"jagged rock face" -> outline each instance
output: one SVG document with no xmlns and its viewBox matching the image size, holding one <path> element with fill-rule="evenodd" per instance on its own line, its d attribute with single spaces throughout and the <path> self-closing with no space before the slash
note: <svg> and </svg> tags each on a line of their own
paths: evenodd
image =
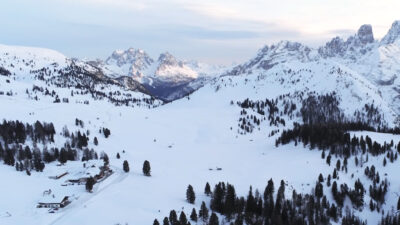
<svg viewBox="0 0 400 225">
<path fill-rule="evenodd" d="M 239 65 L 230 70 L 223 75 L 238 75 L 247 73 L 251 73 L 255 69 L 262 69 L 267 70 L 283 62 L 294 60 L 296 61 L 305 62 L 315 59 L 312 53 L 312 49 L 300 43 L 296 42 L 282 41 L 275 45 L 266 46 L 258 51 L 257 56 L 246 63 Z"/>
<path fill-rule="evenodd" d="M 107 69 L 113 71 L 120 76 L 131 76 L 134 78 L 138 78 L 139 81 L 144 82 L 154 79 L 164 79 L 170 81 L 177 80 L 177 77 L 184 80 L 197 78 L 197 73 L 182 61 L 177 60 L 174 56 L 167 52 L 160 55 L 157 61 L 155 61 L 146 53 L 142 50 L 138 50 L 131 48 L 125 51 L 114 51 L 112 55 L 105 62 Z"/>
<path fill-rule="evenodd" d="M 394 43 L 400 36 L 400 21 L 395 21 L 392 25 L 390 30 L 389 31 L 384 37 L 381 41 L 381 45 L 386 45 Z"/>
<path fill-rule="evenodd" d="M 159 64 L 162 65 L 177 66 L 179 64 L 176 58 L 168 52 L 164 53 L 160 54 L 160 55 L 158 59 Z M 181 62 L 180 64 L 182 64 Z"/>
<path fill-rule="evenodd" d="M 104 62 L 109 65 L 115 64 L 119 67 L 129 67 L 129 74 L 126 75 L 128 75 L 136 77 L 140 77 L 144 76 L 142 71 L 148 68 L 154 61 L 146 52 L 140 49 L 139 49 L 130 48 L 125 51 L 118 50 L 113 52 L 111 56 Z"/>
<path fill-rule="evenodd" d="M 174 56 L 167 52 L 160 54 L 160 55 L 157 62 L 158 62 L 157 68 L 155 72 L 154 73 L 154 77 L 157 78 L 166 80 L 170 81 L 174 81 L 177 83 L 189 81 L 197 78 L 198 75 L 196 71 L 193 70 L 182 62 L 183 61 L 178 61 Z"/>
<path fill-rule="evenodd" d="M 375 42 L 371 25 L 362 25 L 358 30 L 356 35 L 350 37 L 345 41 L 339 37 L 334 38 L 324 46 L 319 48 L 318 52 L 323 58 L 340 57 L 346 58 L 354 60 L 360 55 L 364 55 L 365 54 L 372 49 L 371 44 L 374 44 Z"/>
<path fill-rule="evenodd" d="M 198 67 L 193 66 L 193 63 L 189 63 L 184 61 L 179 60 L 171 54 L 167 52 L 161 54 L 156 61 L 151 58 L 142 50 L 138 50 L 131 48 L 125 51 L 115 51 L 105 62 L 103 68 L 106 74 L 110 76 L 118 79 L 118 77 L 128 76 L 142 84 L 149 90 L 151 94 L 163 100 L 170 101 L 185 96 L 199 86 L 195 85 L 190 84 L 197 81 L 196 80 L 203 75 L 201 64 L 194 64 Z M 125 84 L 129 83 L 126 78 L 118 80 L 123 80 Z"/>
<path fill-rule="evenodd" d="M 344 55 L 345 51 L 346 51 L 345 44 L 345 43 L 342 38 L 338 37 L 334 37 L 330 42 L 326 43 L 325 47 L 323 47 L 319 48 L 318 52 L 323 56 L 328 57 L 333 57 L 337 55 L 341 55 L 340 56 Z"/>
<path fill-rule="evenodd" d="M 370 25 L 362 25 L 359 29 L 357 33 L 357 35 L 362 44 L 365 44 L 374 42 L 374 38 L 372 30 L 372 26 Z"/>
</svg>

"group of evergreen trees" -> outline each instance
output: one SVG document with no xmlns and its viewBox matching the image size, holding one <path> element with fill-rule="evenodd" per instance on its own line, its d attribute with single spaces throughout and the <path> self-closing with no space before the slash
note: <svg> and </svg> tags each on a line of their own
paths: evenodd
<svg viewBox="0 0 400 225">
<path fill-rule="evenodd" d="M 269 126 L 276 126 L 280 125 L 285 126 L 287 122 L 281 117 L 286 116 L 290 119 L 298 116 L 302 118 L 303 124 L 307 125 L 315 129 L 321 128 L 323 129 L 340 127 L 344 130 L 366 130 L 400 134 L 400 128 L 388 128 L 386 122 L 382 120 L 381 114 L 378 108 L 372 104 L 366 104 L 361 110 L 355 111 L 351 118 L 347 118 L 339 107 L 340 99 L 334 92 L 323 95 L 318 95 L 314 92 L 306 94 L 306 99 L 303 93 L 299 93 L 282 95 L 274 100 L 267 99 L 264 101 L 253 101 L 248 98 L 241 102 L 236 102 L 242 109 L 239 120 L 239 133 L 250 133 L 265 120 L 269 120 Z M 296 105 L 293 101 L 296 99 L 301 102 L 301 107 L 298 111 Z M 251 114 L 246 109 L 249 109 L 255 113 Z M 257 115 L 261 116 L 258 119 Z"/>
<path fill-rule="evenodd" d="M 54 142 L 54 138 L 55 132 L 54 125 L 51 123 L 43 123 L 36 121 L 34 125 L 26 124 L 19 121 L 9 121 L 3 120 L 3 122 L 0 126 L 0 136 L 5 144 L 13 144 L 11 143 L 20 144 L 24 144 L 27 139 L 28 138 L 34 142 L 42 142 L 40 143 Z"/>
<path fill-rule="evenodd" d="M 92 160 L 98 158 L 97 154 L 93 149 L 89 150 L 87 147 L 88 143 L 88 138 L 86 135 L 90 133 L 88 132 L 81 134 L 80 131 L 71 134 L 65 126 L 62 133 L 67 140 L 62 148 L 54 147 L 48 148 L 47 145 L 53 143 L 56 132 L 52 123 L 44 123 L 37 121 L 33 125 L 27 124 L 17 121 L 4 121 L 0 126 L 0 158 L 6 165 L 15 166 L 17 171 L 26 171 L 29 175 L 31 170 L 42 171 L 45 167 L 45 163 L 49 163 L 54 161 L 58 161 L 61 163 L 78 160 L 78 151 L 82 152 L 82 161 Z M 77 125 L 83 126 L 83 122 L 77 119 Z M 43 144 L 43 148 L 39 150 L 38 143 Z"/>
<path fill-rule="evenodd" d="M 282 116 L 285 115 L 292 119 L 297 106 L 291 100 L 287 100 L 291 95 L 282 95 L 275 99 L 276 100 L 265 99 L 265 101 L 253 101 L 247 98 L 242 102 L 237 102 L 237 105 L 243 109 L 240 113 L 239 123 L 238 125 L 241 130 L 241 134 L 250 133 L 255 129 L 253 128 L 260 126 L 261 122 L 268 120 L 269 122 L 269 126 L 277 126 L 281 125 L 285 127 L 286 123 Z M 279 110 L 278 104 L 283 105 L 284 110 Z M 252 115 L 248 113 L 247 108 L 254 112 Z"/>
<path fill-rule="evenodd" d="M 206 206 L 204 200 L 201 205 L 198 215 L 195 208 L 193 208 L 191 213 L 189 219 L 187 217 L 184 211 L 181 211 L 178 219 L 177 214 L 175 210 L 171 210 L 170 213 L 169 217 L 165 217 L 162 222 L 162 225 L 191 225 L 190 221 L 196 223 L 201 221 L 205 224 L 212 225 L 218 225 L 220 224 L 219 219 L 216 213 L 212 212 L 209 216 L 209 212 L 207 207 Z M 153 223 L 153 225 L 160 225 L 159 221 L 156 218 Z"/>
<path fill-rule="evenodd" d="M 33 150 L 28 146 L 23 147 L 22 145 L 11 145 L 9 148 L 9 145 L 4 145 L 5 147 L 0 143 L 0 160 L 3 160 L 6 165 L 16 166 L 17 171 L 21 171 L 34 169 L 37 171 L 43 171 L 44 167 L 44 163 L 49 163 L 57 160 L 61 163 L 64 163 L 68 161 L 74 161 L 78 159 L 77 156 L 78 155 L 77 150 L 73 149 L 68 143 L 60 149 L 53 147 L 49 149 L 45 147 L 42 152 L 35 144 Z M 92 150 L 85 149 L 83 152 L 83 156 L 82 160 L 97 158 L 97 154 Z"/>
<path fill-rule="evenodd" d="M 384 217 L 383 216 L 379 224 L 380 225 L 400 225 L 400 198 L 399 196 L 397 206 L 397 210 L 393 212 L 389 213 Z"/>
<path fill-rule="evenodd" d="M 395 153 L 391 152 L 395 146 L 393 142 L 389 143 L 385 143 L 382 145 L 372 140 L 370 137 L 366 136 L 364 140 L 363 135 L 359 138 L 354 136 L 352 138 L 348 132 L 348 131 L 367 130 L 374 131 L 373 128 L 366 124 L 348 122 L 350 123 L 338 124 L 305 124 L 301 125 L 295 122 L 293 129 L 283 131 L 280 136 L 276 141 L 276 145 L 282 144 L 286 144 L 293 141 L 296 144 L 301 141 L 305 146 L 309 145 L 311 149 L 317 148 L 321 150 L 329 150 L 331 154 L 342 156 L 347 158 L 354 155 L 369 153 L 375 156 L 387 153 L 389 154 L 389 159 L 393 162 L 395 158 Z M 397 146 L 396 150 L 399 151 L 400 142 Z"/>
<path fill-rule="evenodd" d="M 400 225 L 400 214 L 398 213 L 396 214 L 389 214 L 382 218 L 379 224 L 380 225 Z"/>
<path fill-rule="evenodd" d="M 233 185 L 222 182 L 216 184 L 212 192 L 210 186 L 207 182 L 204 192 L 206 195 L 211 197 L 210 204 L 211 216 L 205 202 L 202 202 L 201 207 L 198 213 L 193 208 L 190 218 L 193 222 L 202 221 L 208 224 L 220 224 L 216 212 L 224 216 L 224 221 L 234 225 L 265 225 L 301 225 L 330 224 L 333 222 L 338 222 L 341 217 L 343 225 L 352 224 L 364 225 L 365 223 L 348 211 L 343 217 L 342 216 L 342 207 L 328 201 L 323 189 L 323 185 L 324 179 L 320 175 L 313 193 L 307 194 L 298 194 L 294 189 L 290 200 L 285 197 L 286 183 L 282 180 L 276 193 L 273 180 L 269 180 L 263 194 L 256 190 L 254 192 L 251 186 L 246 198 L 237 196 Z M 339 196 L 348 195 L 355 205 L 361 207 L 363 204 L 363 196 L 366 191 L 358 179 L 353 190 L 344 185 L 341 186 L 339 191 L 336 182 L 333 183 L 332 190 L 334 196 Z M 163 221 L 163 225 L 184 225 L 188 224 L 187 220 L 177 220 L 176 211 L 172 210 L 169 218 L 165 217 Z M 193 186 L 189 185 L 186 193 L 186 197 L 189 203 L 193 192 L 194 196 Z M 159 224 L 157 220 L 153 224 Z M 181 215 L 185 213 L 182 210 Z M 180 216 L 186 219 L 186 216 Z"/>
<path fill-rule="evenodd" d="M 347 184 L 345 183 L 340 185 L 340 188 L 336 181 L 333 181 L 331 189 L 332 194 L 334 199 L 338 205 L 338 206 L 343 207 L 344 199 L 345 201 L 346 195 L 350 199 L 352 203 L 355 208 L 362 208 L 364 204 L 364 198 L 365 192 L 366 192 L 364 187 L 360 180 L 357 180 L 354 184 L 354 189 L 349 188 Z"/>
<path fill-rule="evenodd" d="M 0 75 L 6 76 L 10 76 L 11 74 L 11 72 L 3 67 L 0 66 Z"/>
</svg>

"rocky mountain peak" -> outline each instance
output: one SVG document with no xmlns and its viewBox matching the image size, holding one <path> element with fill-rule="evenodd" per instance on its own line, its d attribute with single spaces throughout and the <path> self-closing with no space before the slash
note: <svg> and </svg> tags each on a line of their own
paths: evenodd
<svg viewBox="0 0 400 225">
<path fill-rule="evenodd" d="M 356 54 L 366 54 L 371 48 L 370 44 L 375 42 L 372 29 L 372 25 L 366 24 L 360 27 L 355 35 L 351 36 L 345 41 L 342 38 L 338 37 L 333 38 L 332 40 L 328 42 L 323 46 L 318 49 L 318 53 L 324 58 L 335 57 L 345 57 L 354 58 Z"/>
<path fill-rule="evenodd" d="M 381 44 L 391 44 L 395 42 L 400 36 L 400 20 L 394 21 L 389 31 L 388 32 L 381 41 Z"/>
<path fill-rule="evenodd" d="M 178 60 L 171 54 L 168 52 L 167 52 L 160 54 L 160 55 L 158 59 L 159 64 L 162 65 L 175 66 L 179 64 Z"/>
<path fill-rule="evenodd" d="M 364 44 L 370 43 L 374 42 L 374 38 L 372 28 L 372 26 L 368 24 L 363 24 L 359 29 L 357 33 L 357 36 L 361 43 Z"/>
<path fill-rule="evenodd" d="M 128 48 L 130 49 L 124 50 L 126 51 L 121 50 L 117 50 L 112 53 L 112 54 L 106 61 L 107 64 L 115 64 L 120 67 L 127 64 L 131 65 L 135 65 L 136 67 L 145 68 L 155 61 L 144 51 L 140 49 Z"/>
<path fill-rule="evenodd" d="M 319 54 L 320 54 L 325 57 L 332 57 L 338 55 L 343 56 L 346 50 L 345 45 L 345 43 L 343 39 L 339 37 L 336 37 L 331 40 L 332 41 L 327 42 L 325 46 L 318 49 Z"/>
</svg>

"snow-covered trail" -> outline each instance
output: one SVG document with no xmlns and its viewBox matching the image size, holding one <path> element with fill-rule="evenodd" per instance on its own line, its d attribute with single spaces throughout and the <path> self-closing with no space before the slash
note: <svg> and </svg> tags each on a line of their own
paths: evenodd
<svg viewBox="0 0 400 225">
<path fill-rule="evenodd" d="M 87 194 L 74 200 L 71 204 L 64 209 L 65 211 L 61 215 L 51 222 L 50 221 L 49 225 L 53 225 L 62 224 L 63 222 L 63 218 L 67 217 L 75 213 L 80 211 L 81 209 L 86 207 L 87 203 L 89 203 L 95 201 L 98 196 L 105 191 L 106 191 L 115 185 L 121 182 L 126 178 L 127 178 L 129 174 L 114 166 L 109 166 L 113 169 L 114 173 L 104 181 L 102 181 L 104 182 L 94 186 L 93 193 L 89 194 Z"/>
</svg>

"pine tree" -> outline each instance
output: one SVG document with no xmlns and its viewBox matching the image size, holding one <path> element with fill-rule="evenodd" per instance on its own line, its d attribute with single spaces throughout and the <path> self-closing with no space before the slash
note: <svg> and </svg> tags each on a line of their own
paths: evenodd
<svg viewBox="0 0 400 225">
<path fill-rule="evenodd" d="M 330 166 L 331 162 L 331 155 L 329 154 L 326 159 L 326 163 Z"/>
<path fill-rule="evenodd" d="M 189 185 L 186 192 L 186 198 L 189 203 L 194 204 L 195 200 L 195 193 L 192 186 L 190 185 Z"/>
<path fill-rule="evenodd" d="M 160 224 L 156 218 L 153 223 L 153 225 L 160 225 Z"/>
<path fill-rule="evenodd" d="M 327 186 L 330 187 L 331 183 L 331 176 L 329 173 L 327 180 Z"/>
<path fill-rule="evenodd" d="M 89 177 L 86 182 L 86 190 L 89 192 L 91 192 L 95 183 L 95 181 L 93 177 Z"/>
<path fill-rule="evenodd" d="M 109 158 L 107 154 L 105 152 L 103 156 L 104 165 L 109 165 Z"/>
<path fill-rule="evenodd" d="M 170 220 L 171 225 L 177 224 L 178 220 L 177 215 L 175 210 L 171 210 L 170 213 L 169 218 L 169 222 Z"/>
<path fill-rule="evenodd" d="M 397 150 L 400 154 L 400 140 L 399 143 L 397 145 Z"/>
<path fill-rule="evenodd" d="M 332 178 L 335 179 L 337 178 L 337 173 L 336 168 L 335 168 L 332 175 Z"/>
<path fill-rule="evenodd" d="M 168 217 L 165 217 L 163 220 L 163 225 L 170 225 Z"/>
<path fill-rule="evenodd" d="M 399 197 L 397 205 L 397 210 L 400 210 L 400 197 Z"/>
<path fill-rule="evenodd" d="M 375 207 L 374 208 L 374 204 L 371 198 L 370 201 L 369 206 L 371 211 L 374 211 Z"/>
<path fill-rule="evenodd" d="M 94 137 L 93 143 L 95 143 L 93 144 L 97 146 L 98 145 L 98 141 L 97 137 Z"/>
<path fill-rule="evenodd" d="M 202 222 L 206 222 L 208 218 L 208 208 L 206 206 L 204 200 L 201 205 L 201 207 L 199 211 L 199 218 L 200 218 L 204 221 Z"/>
<path fill-rule="evenodd" d="M 190 218 L 192 221 L 197 222 L 198 218 L 197 215 L 196 210 L 197 209 L 193 208 L 191 213 Z"/>
<path fill-rule="evenodd" d="M 319 182 L 317 182 L 315 189 L 315 196 L 319 198 L 322 198 L 323 194 L 323 185 Z"/>
<path fill-rule="evenodd" d="M 318 180 L 320 183 L 324 182 L 324 179 L 322 173 L 321 175 L 321 172 L 318 178 Z"/>
<path fill-rule="evenodd" d="M 340 159 L 338 159 L 336 165 L 336 170 L 340 171 L 341 163 Z"/>
<path fill-rule="evenodd" d="M 383 161 L 383 166 L 386 166 L 387 163 L 386 158 L 386 156 Z"/>
<path fill-rule="evenodd" d="M 186 225 L 188 221 L 185 213 L 183 212 L 185 211 L 181 211 L 179 219 L 179 224 Z"/>
<path fill-rule="evenodd" d="M 123 165 L 123 170 L 127 173 L 128 173 L 130 169 L 129 170 L 129 165 L 127 161 L 128 160 L 124 160 Z"/>
<path fill-rule="evenodd" d="M 245 210 L 245 219 L 246 223 L 250 224 L 252 223 L 251 220 L 252 217 L 255 212 L 256 206 L 256 201 L 253 195 L 253 193 L 252 186 L 250 186 L 249 192 L 247 198 Z"/>
<path fill-rule="evenodd" d="M 227 184 L 227 189 L 224 204 L 224 211 L 223 211 L 229 221 L 231 219 L 234 213 L 236 204 L 236 194 L 233 185 Z"/>
<path fill-rule="evenodd" d="M 223 209 L 224 191 L 224 183 L 221 182 L 216 185 L 215 186 L 210 203 L 210 208 L 215 211 L 221 213 L 222 213 Z"/>
<path fill-rule="evenodd" d="M 117 153 L 116 158 L 119 159 L 120 159 L 120 155 L 121 154 Z"/>
<path fill-rule="evenodd" d="M 209 184 L 207 181 L 205 188 L 205 192 L 204 192 L 208 197 L 211 193 L 211 189 Z"/>
<path fill-rule="evenodd" d="M 146 176 L 151 176 L 151 169 L 149 161 L 145 160 L 143 166 L 143 174 Z"/>
<path fill-rule="evenodd" d="M 111 133 L 109 129 L 107 128 L 103 128 L 103 133 L 106 139 L 107 138 L 108 138 Z"/>
<path fill-rule="evenodd" d="M 219 225 L 219 220 L 217 215 L 213 212 L 210 217 L 209 223 L 207 224 L 212 225 Z"/>
<path fill-rule="evenodd" d="M 264 196 L 264 209 L 263 215 L 268 219 L 270 219 L 274 210 L 274 201 L 273 197 L 274 189 L 274 184 L 272 179 L 271 178 L 268 182 L 266 189 L 265 187 Z"/>
<path fill-rule="evenodd" d="M 238 214 L 236 219 L 234 225 L 243 225 L 244 223 L 242 214 Z M 268 224 L 267 220 L 266 219 L 265 224 Z"/>
</svg>

